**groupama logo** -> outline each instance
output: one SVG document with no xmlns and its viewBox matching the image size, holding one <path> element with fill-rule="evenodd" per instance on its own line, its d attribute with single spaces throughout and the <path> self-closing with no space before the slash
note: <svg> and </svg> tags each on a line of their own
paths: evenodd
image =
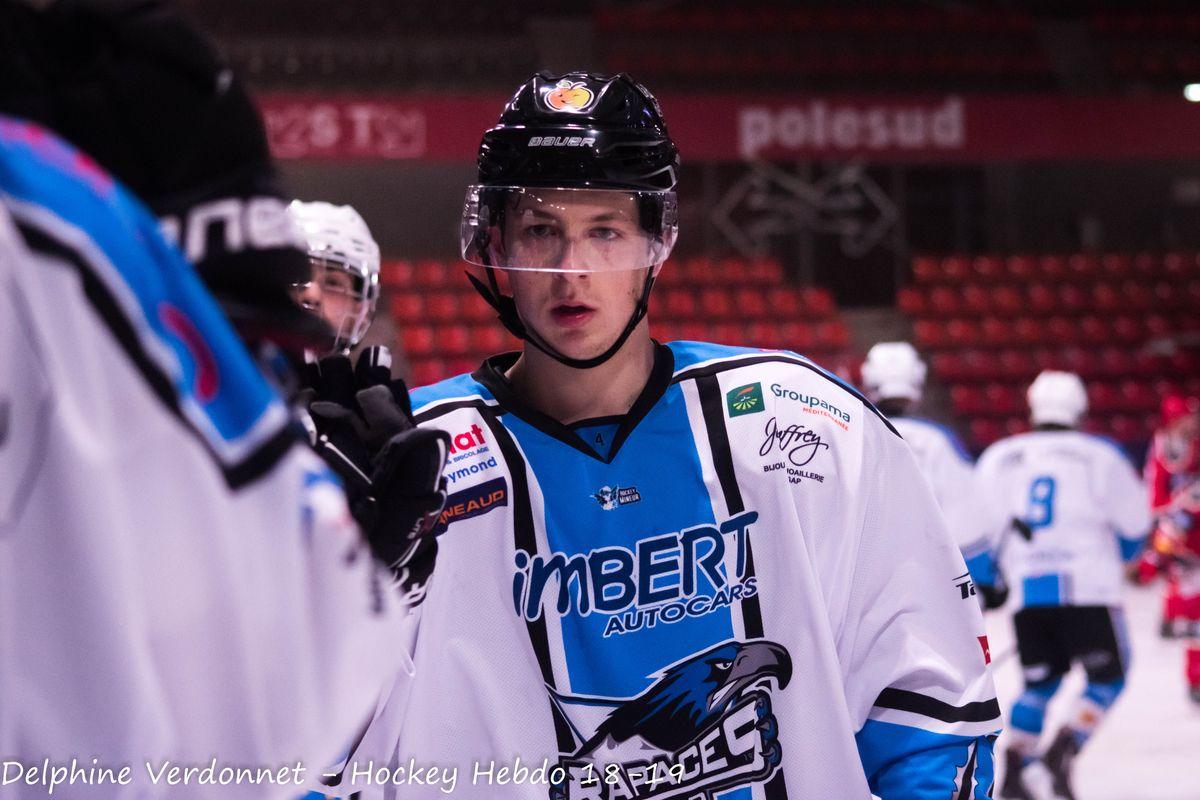
<svg viewBox="0 0 1200 800">
<path fill-rule="evenodd" d="M 575 113 L 585 112 L 595 100 L 595 93 L 582 82 L 575 82 L 565 79 L 558 82 L 553 89 L 545 93 L 545 101 L 548 107 L 556 111 Z"/>
<path fill-rule="evenodd" d="M 765 406 L 760 382 L 755 383 L 731 389 L 727 394 L 727 406 L 730 417 L 762 412 Z"/>
</svg>

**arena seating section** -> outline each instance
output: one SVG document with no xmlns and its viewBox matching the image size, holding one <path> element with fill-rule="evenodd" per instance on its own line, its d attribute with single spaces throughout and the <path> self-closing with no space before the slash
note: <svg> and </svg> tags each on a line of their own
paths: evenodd
<svg viewBox="0 0 1200 800">
<path fill-rule="evenodd" d="M 879 88 L 986 89 L 992 86 L 1035 90 L 1053 88 L 1055 78 L 1037 40 L 1032 14 L 1015 8 L 997 10 L 963 9 L 958 11 L 917 3 L 811 4 L 758 4 L 748 9 L 739 4 L 689 3 L 662 7 L 614 6 L 597 11 L 594 26 L 609 69 L 626 70 L 657 86 L 703 78 L 719 87 L 744 88 L 751 78 L 755 87 L 829 91 L 861 88 L 865 79 Z"/>
<path fill-rule="evenodd" d="M 1140 254 L 1103 254 L 918 257 L 913 264 L 915 282 L 898 294 L 899 309 L 913 320 L 914 343 L 929 356 L 933 376 L 950 386 L 952 407 L 977 449 L 1002 436 L 1027 429 L 1024 389 L 1039 370 L 1048 367 L 1078 372 L 1088 384 L 1091 408 L 1089 427 L 1126 443 L 1143 442 L 1155 425 L 1160 397 L 1174 388 L 1200 393 L 1200 354 L 1171 346 L 1180 336 L 1200 338 L 1200 253 Z"/>
<path fill-rule="evenodd" d="M 1194 7 L 1154 13 L 1139 8 L 1095 13 L 1088 19 L 1088 29 L 1113 78 L 1123 83 L 1145 84 L 1177 91 L 1184 84 L 1196 81 L 1200 71 L 1200 54 L 1195 45 L 1200 39 L 1200 11 Z"/>
<path fill-rule="evenodd" d="M 848 350 L 849 334 L 828 291 L 786 284 L 779 263 L 773 260 L 675 258 L 664 266 L 651 299 L 652 335 L 661 341 L 696 340 L 769 348 L 782 348 L 800 352 L 845 376 L 857 360 Z M 430 260 L 417 262 L 391 261 L 384 263 L 382 274 L 384 304 L 390 309 L 399 333 L 399 344 L 410 364 L 412 385 L 418 386 L 475 369 L 486 355 L 517 348 L 517 342 L 502 329 L 493 310 L 472 289 L 463 274 L 462 263 Z"/>
<path fill-rule="evenodd" d="M 657 89 L 694 88 L 698 79 L 711 89 L 817 91 L 900 90 L 1054 91 L 1063 88 L 1045 49 L 1055 46 L 1043 22 L 1070 20 L 1084 32 L 1094 71 L 1089 86 L 1102 90 L 1117 87 L 1165 89 L 1174 92 L 1200 74 L 1200 10 L 1186 0 L 1141 0 L 1137 3 L 1054 0 L 1033 4 L 941 4 L 907 0 L 811 0 L 803 4 L 778 0 L 747 5 L 710 0 L 658 3 L 570 2 L 563 0 L 441 0 L 437 3 L 397 3 L 387 0 L 180 0 L 217 38 L 223 50 L 257 88 L 460 89 L 464 86 L 508 90 L 540 66 L 537 38 L 526 22 L 538 16 L 577 20 L 591 33 L 583 47 L 592 66 L 629 71 Z"/>
</svg>

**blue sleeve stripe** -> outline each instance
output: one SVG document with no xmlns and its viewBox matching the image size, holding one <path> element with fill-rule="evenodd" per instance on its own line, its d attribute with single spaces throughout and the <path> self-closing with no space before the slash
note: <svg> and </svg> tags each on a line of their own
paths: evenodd
<svg viewBox="0 0 1200 800">
<path fill-rule="evenodd" d="M 906 726 L 869 719 L 855 737 L 861 760 L 871 791 L 881 797 L 894 797 L 909 800 L 945 800 L 949 798 L 968 798 L 975 800 L 990 798 L 994 776 L 993 753 L 994 735 L 975 737 L 936 733 Z"/>
<path fill-rule="evenodd" d="M 984 551 L 966 559 L 966 564 L 972 580 L 979 585 L 991 586 L 995 583 L 996 577 L 994 566 L 990 551 Z"/>
<path fill-rule="evenodd" d="M 1140 555 L 1146 542 L 1149 537 L 1143 536 L 1130 538 L 1122 535 L 1118 535 L 1118 541 L 1123 562 L 1129 562 Z"/>
</svg>

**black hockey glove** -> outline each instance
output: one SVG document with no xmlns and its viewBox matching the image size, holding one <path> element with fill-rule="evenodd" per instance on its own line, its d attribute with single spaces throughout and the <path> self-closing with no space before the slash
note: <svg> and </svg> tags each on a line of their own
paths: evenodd
<svg viewBox="0 0 1200 800">
<path fill-rule="evenodd" d="M 446 482 L 442 474 L 449 451 L 449 435 L 442 431 L 414 427 L 406 386 L 402 380 L 391 380 L 383 348 L 369 348 L 353 368 L 348 356 L 327 356 L 311 369 L 308 409 L 316 430 L 314 448 L 344 481 L 350 508 L 375 554 L 394 572 L 411 602 L 419 602 L 436 559 L 435 526 L 446 500 Z"/>
</svg>

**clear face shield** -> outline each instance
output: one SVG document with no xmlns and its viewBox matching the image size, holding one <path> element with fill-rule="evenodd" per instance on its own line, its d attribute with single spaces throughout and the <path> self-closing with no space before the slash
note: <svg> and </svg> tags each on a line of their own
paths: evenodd
<svg viewBox="0 0 1200 800">
<path fill-rule="evenodd" d="M 461 250 L 464 260 L 476 266 L 521 271 L 595 273 L 656 268 L 667 259 L 677 236 L 677 210 L 675 192 L 482 186 L 475 185 L 468 190 L 461 227 Z"/>
<path fill-rule="evenodd" d="M 333 328 L 335 336 L 334 350 L 348 350 L 357 345 L 364 335 L 372 322 L 379 292 L 378 276 L 365 266 L 337 259 L 310 254 L 311 277 L 308 282 L 293 285 L 292 290 L 296 301 L 305 309 L 321 317 Z"/>
</svg>

